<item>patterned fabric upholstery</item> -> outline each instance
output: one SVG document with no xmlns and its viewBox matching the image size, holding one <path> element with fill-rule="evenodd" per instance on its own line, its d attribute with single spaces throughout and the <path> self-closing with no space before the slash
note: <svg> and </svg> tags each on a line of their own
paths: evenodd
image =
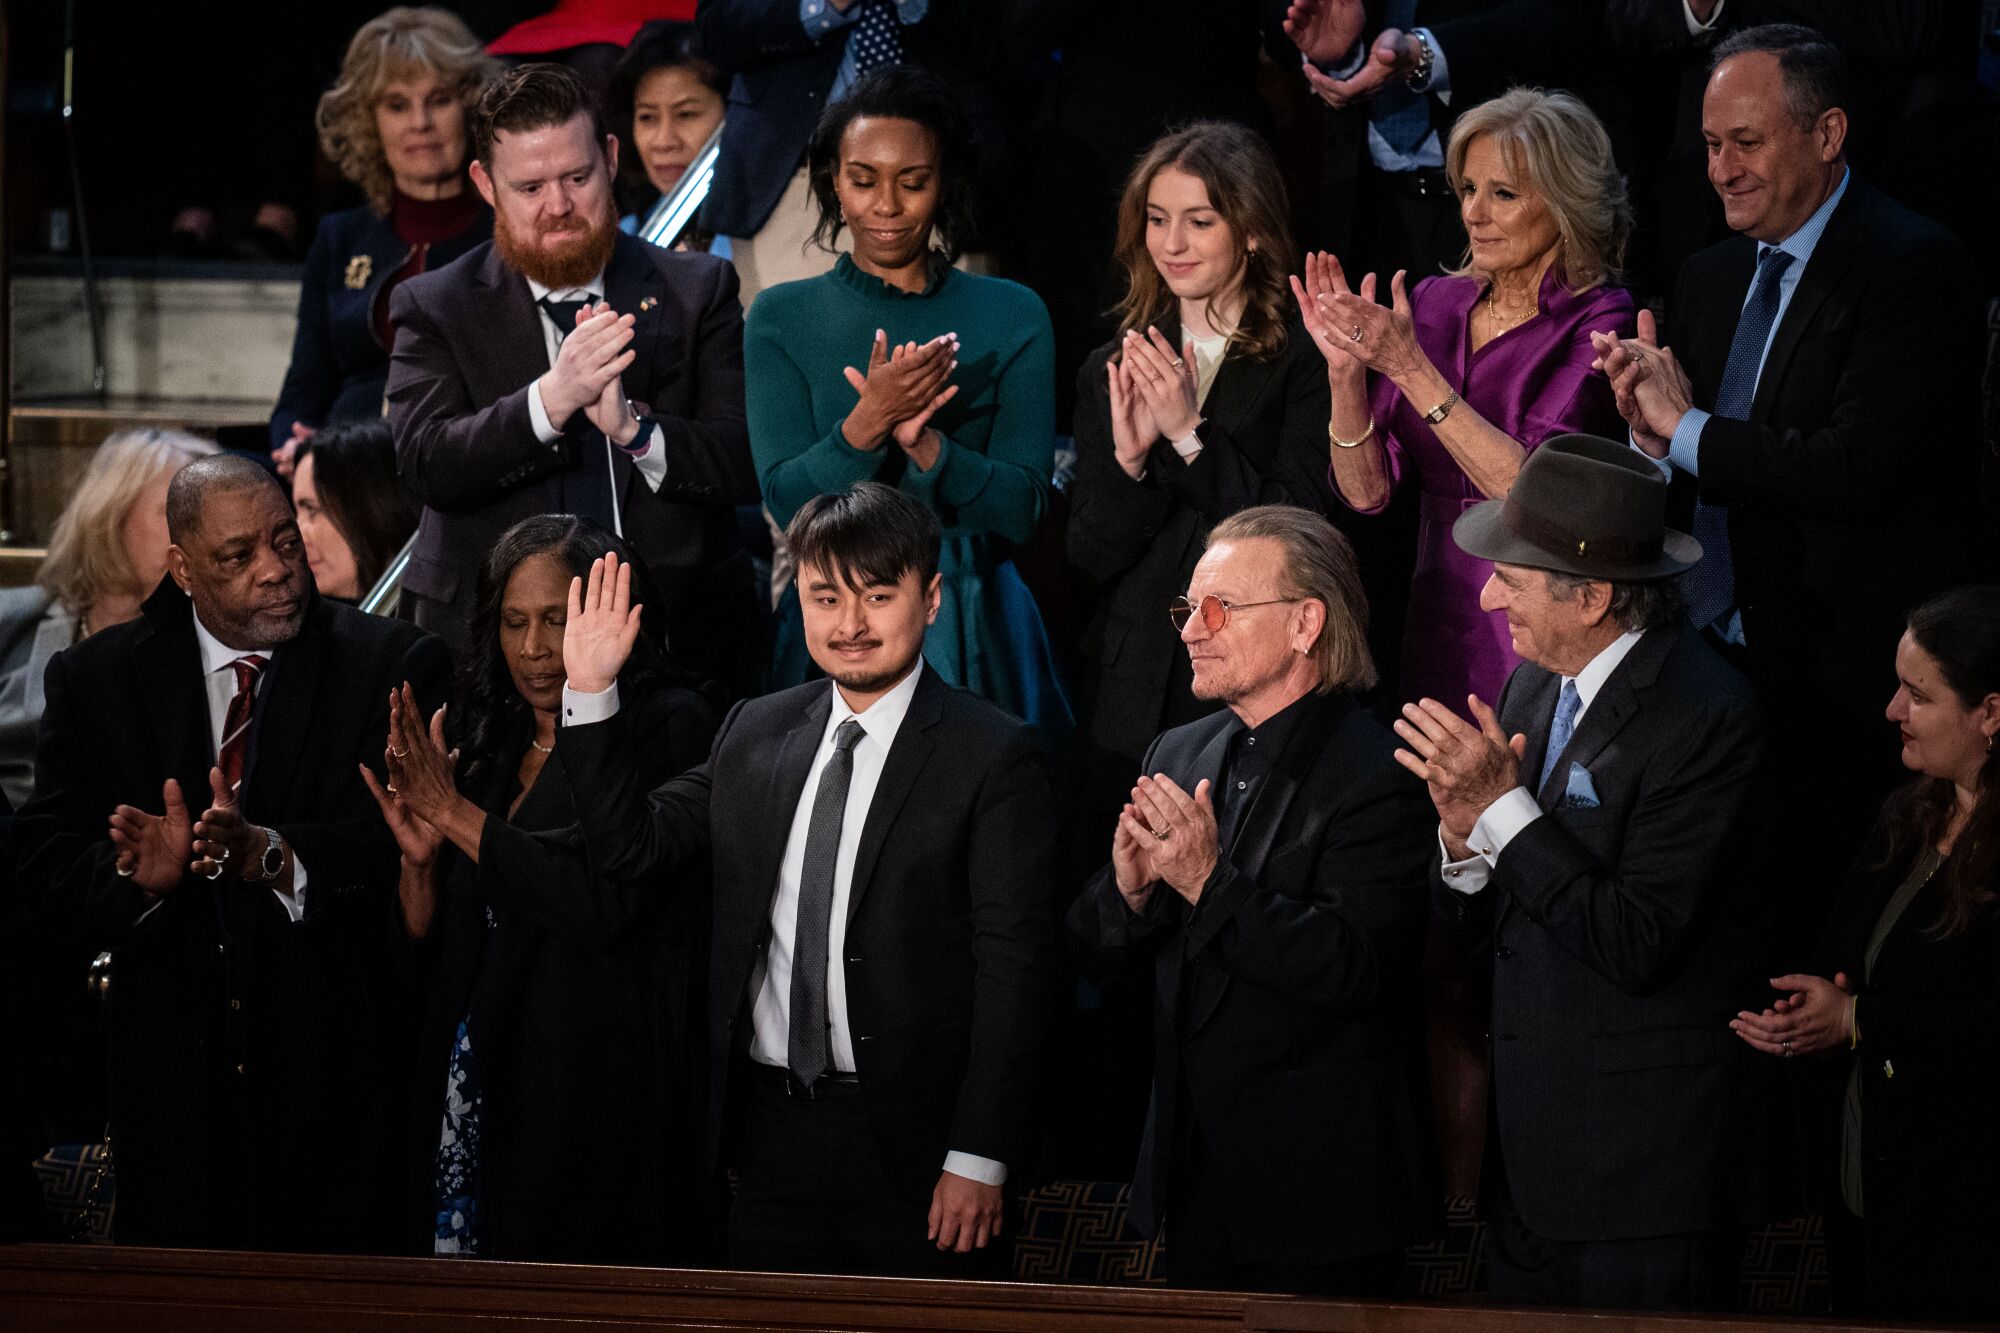
<svg viewBox="0 0 2000 1333">
<path fill-rule="evenodd" d="M 1024 1202 L 1023 1217 L 1014 1252 L 1015 1275 L 1019 1280 L 1118 1285 L 1164 1283 L 1159 1240 L 1142 1237 L 1127 1225 L 1129 1183 L 1067 1180 L 1054 1182 L 1029 1193 Z"/>
<path fill-rule="evenodd" d="M 55 1146 L 34 1164 L 44 1201 L 57 1235 L 64 1240 L 81 1243 L 110 1243 L 115 1200 L 115 1182 L 107 1146 L 103 1143 Z"/>
</svg>

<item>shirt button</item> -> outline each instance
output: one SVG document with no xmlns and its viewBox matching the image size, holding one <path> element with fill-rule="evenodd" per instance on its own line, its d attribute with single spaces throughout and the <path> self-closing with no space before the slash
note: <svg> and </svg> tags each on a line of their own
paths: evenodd
<svg viewBox="0 0 2000 1333">
<path fill-rule="evenodd" d="M 1239 791 L 1247 789 L 1247 781 L 1240 781 L 1236 784 Z"/>
<path fill-rule="evenodd" d="M 1254 735 L 1246 738 L 1246 744 L 1253 746 L 1256 744 L 1256 739 Z"/>
</svg>

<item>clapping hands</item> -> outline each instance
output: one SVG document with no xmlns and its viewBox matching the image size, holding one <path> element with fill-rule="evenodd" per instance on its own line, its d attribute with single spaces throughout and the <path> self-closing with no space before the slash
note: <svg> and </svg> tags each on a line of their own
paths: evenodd
<svg viewBox="0 0 2000 1333">
<path fill-rule="evenodd" d="M 1617 407 L 1641 450 L 1657 460 L 1667 458 L 1669 443 L 1683 416 L 1692 406 L 1692 384 L 1671 349 L 1660 346 L 1656 321 L 1650 311 L 1642 309 L 1637 316 L 1637 337 L 1623 340 L 1609 333 L 1595 332 L 1590 336 L 1598 356 L 1592 365 L 1610 378 Z"/>
<path fill-rule="evenodd" d="M 890 348 L 885 331 L 877 329 L 865 373 L 849 365 L 842 373 L 860 397 L 841 428 L 849 445 L 870 452 L 892 439 L 925 470 L 934 462 L 939 443 L 928 425 L 935 412 L 957 395 L 957 386 L 946 383 L 957 367 L 959 345 L 956 333 L 946 333 L 923 344 L 908 342 Z"/>
</svg>

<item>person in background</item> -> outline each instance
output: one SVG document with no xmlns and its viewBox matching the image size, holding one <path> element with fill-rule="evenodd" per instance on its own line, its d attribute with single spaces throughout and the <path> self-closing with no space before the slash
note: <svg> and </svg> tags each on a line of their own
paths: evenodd
<svg viewBox="0 0 2000 1333">
<path fill-rule="evenodd" d="M 400 848 L 400 914 L 416 971 L 427 980 L 418 1056 L 412 1211 L 426 1252 L 499 1259 L 634 1264 L 688 1261 L 689 1232 L 704 1215 L 697 1171 L 700 1097 L 692 1063 L 703 894 L 662 895 L 617 932 L 602 932 L 583 916 L 539 910 L 508 891 L 506 883 L 538 872 L 530 831 L 564 829 L 577 821 L 570 781 L 553 748 L 564 680 L 563 641 L 571 584 L 601 556 L 625 551 L 611 533 L 571 516 L 527 518 L 504 533 L 482 570 L 472 625 L 473 647 L 445 726 L 458 763 L 428 742 L 430 727 L 399 691 L 389 734 L 398 791 L 370 784 Z M 639 780 L 650 789 L 703 760 L 716 723 L 699 697 L 674 683 L 644 572 L 634 566 L 633 582 L 650 610 L 618 682 L 638 737 Z M 576 1152 L 577 1145 L 616 1138 L 618 1152 Z"/>
<path fill-rule="evenodd" d="M 36 735 L 44 705 L 44 674 L 51 657 L 98 631 L 134 619 L 165 573 L 169 547 L 165 499 L 172 476 L 189 461 L 219 452 L 213 443 L 177 432 L 146 428 L 112 434 L 100 445 L 58 521 L 32 586 L 0 590 L 0 788 L 18 808 L 33 788 Z"/>
<path fill-rule="evenodd" d="M 366 196 L 366 204 L 325 216 L 307 254 L 291 361 L 269 424 L 270 446 L 282 473 L 289 473 L 297 442 L 330 422 L 382 416 L 392 337 L 389 294 L 402 280 L 449 262 L 491 236 L 491 213 L 468 183 L 469 141 L 466 114 L 497 67 L 482 54 L 478 42 L 457 17 L 440 8 L 397 7 L 361 27 L 350 44 L 339 77 L 318 103 L 317 121 L 322 151 Z"/>
<path fill-rule="evenodd" d="M 345 602 L 357 602 L 373 588 L 415 531 L 421 508 L 397 477 L 393 442 L 388 422 L 379 418 L 325 429 L 302 443 L 296 454 L 292 493 L 308 561 L 320 594 Z"/>
<path fill-rule="evenodd" d="M 1626 337 L 1635 327 L 1635 302 L 1615 281 L 1631 218 L 1607 134 L 1589 107 L 1568 94 L 1519 89 L 1460 114 L 1452 128 L 1444 164 L 1470 241 L 1461 267 L 1447 276 L 1422 279 L 1407 295 L 1401 272 L 1390 281 L 1393 307 L 1376 305 L 1377 277 L 1366 275 L 1355 293 L 1334 256 L 1309 255 L 1303 283 L 1293 280 L 1301 311 L 1326 361 L 1333 410 L 1327 425 L 1332 484 L 1343 503 L 1364 515 L 1382 512 L 1396 486 L 1414 483 L 1421 489 L 1417 565 L 1409 596 L 1398 697 L 1462 701 L 1469 692 L 1493 699 L 1517 662 L 1504 615 L 1480 609 L 1480 592 L 1491 566 L 1460 551 L 1451 538 L 1451 526 L 1470 505 L 1505 496 L 1526 457 L 1544 440 L 1565 433 L 1617 434 L 1620 423 L 1609 380 L 1594 368 L 1593 332 Z"/>
<path fill-rule="evenodd" d="M 2000 733 L 2000 587 L 1978 586 L 1945 591 L 1912 611 L 1895 655 L 1897 687 L 1886 712 L 1900 730 L 1902 764 L 1916 776 L 1891 796 L 1833 906 L 1812 972 L 1774 978 L 1780 998 L 1763 1011 L 1742 1011 L 1730 1025 L 1748 1045 L 1781 1059 L 1813 1055 L 1821 1127 L 1838 1146 L 1821 1165 L 1838 1165 L 1838 1199 L 1828 1211 L 1829 1272 L 1837 1313 L 1866 1318 L 1989 1321 L 2000 1314 L 1989 1265 L 2000 1240 L 1991 1202 L 2000 1192 L 2000 1151 L 1978 1111 L 2000 1099 L 2000 1073 L 1990 1055 L 2000 1033 L 2000 768 L 1995 759 L 1995 736 Z"/>
<path fill-rule="evenodd" d="M 941 607 L 925 638 L 924 656 L 941 677 L 1055 733 L 1067 733 L 1070 719 L 1039 610 L 1009 556 L 1033 534 L 1046 508 L 1053 464 L 1052 336 L 1045 309 L 1032 292 L 1009 281 L 965 273 L 950 265 L 969 228 L 972 140 L 952 90 L 922 71 L 898 68 L 868 76 L 823 117 L 808 154 L 822 245 L 850 232 L 854 248 L 825 275 L 767 289 L 745 320 L 745 361 L 751 446 L 767 510 L 785 525 L 813 498 L 876 479 L 932 510 L 944 530 Z M 813 671 L 795 584 L 782 602 L 772 681 L 777 688 L 800 683 Z"/>
<path fill-rule="evenodd" d="M 1216 711 L 1218 699 L 1196 697 L 1192 667 L 1163 608 L 1186 588 L 1213 525 L 1240 510 L 1273 502 L 1326 511 L 1322 434 L 1328 395 L 1320 359 L 1289 308 L 1285 284 L 1293 265 L 1283 180 L 1264 141 L 1240 124 L 1207 120 L 1154 142 L 1129 175 L 1120 206 L 1117 257 L 1127 280 L 1118 336 L 1088 357 L 1078 377 L 1077 465 L 1066 537 L 1068 557 L 1097 587 L 1100 605 L 1083 645 L 1089 671 L 1084 692 L 1095 820 L 1107 833 L 1141 757 L 1161 732 Z"/>
<path fill-rule="evenodd" d="M 696 156 L 723 121 L 728 79 L 701 54 L 687 25 L 655 21 L 640 30 L 613 71 L 606 94 L 607 119 L 625 145 L 617 181 L 622 230 L 633 234 L 658 202 L 673 190 Z M 680 236 L 677 248 L 696 248 L 728 258 L 727 238 L 712 238 L 691 223 Z"/>
</svg>

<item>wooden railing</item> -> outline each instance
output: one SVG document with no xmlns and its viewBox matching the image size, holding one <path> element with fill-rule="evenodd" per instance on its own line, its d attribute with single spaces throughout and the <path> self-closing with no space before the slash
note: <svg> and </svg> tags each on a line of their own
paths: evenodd
<svg viewBox="0 0 2000 1333">
<path fill-rule="evenodd" d="M 26 1245 L 0 1248 L 0 1327 L 15 1333 L 189 1329 L 209 1333 L 390 1329 L 413 1333 L 464 1333 L 466 1329 L 531 1327 L 886 1331 L 948 1329 L 977 1333 L 1169 1333 L 1173 1330 L 1242 1330 L 1246 1333 L 1680 1333 L 1709 1329 L 1738 1333 L 1850 1333 L 1888 1325 L 1483 1308 L 1456 1305 L 1340 1302 L 1162 1289 L 936 1281 L 415 1259 L 279 1255 L 85 1246 Z"/>
</svg>

